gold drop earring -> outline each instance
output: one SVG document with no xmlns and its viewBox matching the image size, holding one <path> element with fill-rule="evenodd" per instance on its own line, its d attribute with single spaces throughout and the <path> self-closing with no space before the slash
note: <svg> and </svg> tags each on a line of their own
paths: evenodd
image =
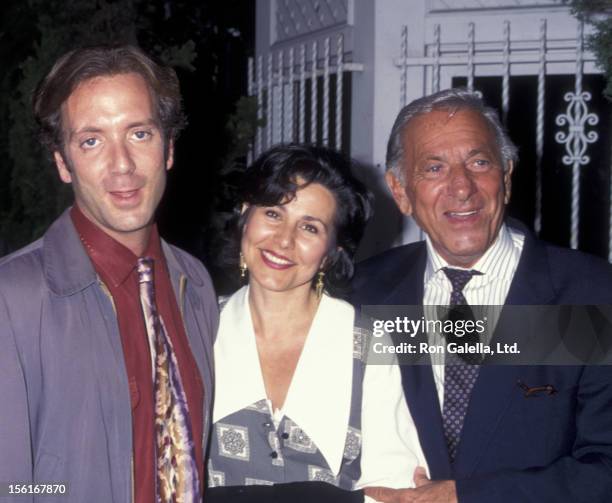
<svg viewBox="0 0 612 503">
<path fill-rule="evenodd" d="M 243 254 L 240 251 L 240 263 L 239 268 L 240 272 L 240 276 L 241 280 L 246 278 L 246 274 L 248 270 Z"/>
<path fill-rule="evenodd" d="M 316 294 L 318 298 L 321 298 L 323 293 L 324 287 L 324 278 L 325 274 L 321 269 L 318 273 L 317 281 L 315 287 Z"/>
</svg>

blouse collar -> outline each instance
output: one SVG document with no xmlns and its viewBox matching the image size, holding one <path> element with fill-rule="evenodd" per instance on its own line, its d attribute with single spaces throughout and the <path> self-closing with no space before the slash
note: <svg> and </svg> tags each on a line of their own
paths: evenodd
<svg viewBox="0 0 612 503">
<path fill-rule="evenodd" d="M 339 473 L 343 455 L 350 414 L 353 364 L 353 337 L 354 309 L 346 302 L 323 295 L 301 353 L 281 413 L 300 426 L 316 445 L 324 457 L 335 476 Z M 248 287 L 243 287 L 230 298 L 222 311 L 219 331 L 215 345 L 216 394 L 212 420 L 216 422 L 267 397 L 261 371 L 248 299 Z"/>
</svg>

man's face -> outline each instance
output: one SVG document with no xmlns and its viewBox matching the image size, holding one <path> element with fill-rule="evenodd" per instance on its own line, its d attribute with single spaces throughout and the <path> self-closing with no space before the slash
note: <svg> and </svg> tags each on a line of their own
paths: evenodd
<svg viewBox="0 0 612 503">
<path fill-rule="evenodd" d="M 105 232 L 130 248 L 130 244 L 148 238 L 148 231 L 153 221 L 155 210 L 165 189 L 166 171 L 172 167 L 173 145 L 169 144 L 166 157 L 162 131 L 154 109 L 152 98 L 146 83 L 139 74 L 131 73 L 94 78 L 82 82 L 72 93 L 62 107 L 62 120 L 64 147 L 63 152 L 54 153 L 57 168 L 61 179 L 66 183 L 72 183 L 76 202 L 83 213 Z"/>
<path fill-rule="evenodd" d="M 512 165 L 504 173 L 500 154 L 493 131 L 486 121 L 477 111 L 460 109 L 453 114 L 446 110 L 433 111 L 413 118 L 406 127 L 403 136 L 404 157 L 401 166 L 405 180 L 405 185 L 389 171 L 386 177 L 396 202 L 403 213 L 412 216 L 429 237 L 437 252 L 451 265 L 469 267 L 478 261 L 495 240 L 503 220 L 504 210 L 510 196 L 510 180 Z"/>
</svg>

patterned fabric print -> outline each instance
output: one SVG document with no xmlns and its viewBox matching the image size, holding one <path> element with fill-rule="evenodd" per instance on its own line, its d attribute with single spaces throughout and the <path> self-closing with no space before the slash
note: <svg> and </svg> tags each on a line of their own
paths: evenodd
<svg viewBox="0 0 612 503">
<path fill-rule="evenodd" d="M 353 379 L 351 393 L 352 399 L 348 426 L 340 471 L 336 478 L 330 470 L 323 455 L 309 436 L 297 423 L 285 415 L 275 430 L 268 402 L 263 399 L 232 413 L 216 423 L 211 436 L 211 448 L 209 468 L 209 475 L 213 467 L 215 482 L 230 486 L 254 484 L 265 485 L 272 483 L 284 483 L 311 480 L 324 480 L 347 490 L 352 490 L 360 475 L 361 435 L 361 400 L 365 362 L 359 358 L 355 351 L 353 361 Z M 242 438 L 248 439 L 248 462 L 242 457 L 229 457 L 221 439 L 227 428 L 242 428 Z M 354 347 L 358 347 L 368 336 L 367 329 L 354 327 Z"/>
<path fill-rule="evenodd" d="M 361 431 L 355 428 L 349 426 L 347 434 L 344 452 L 343 456 L 347 461 L 351 461 L 355 460 L 361 451 Z"/>
<path fill-rule="evenodd" d="M 471 393 L 479 373 L 479 365 L 472 365 L 468 364 L 453 354 L 446 354 L 445 359 L 444 396 L 443 407 L 443 424 L 449 455 L 451 462 L 455 459 L 468 406 Z M 473 276 L 480 273 L 474 270 L 466 271 L 444 267 L 443 270 L 451 282 L 452 288 L 450 299 L 450 305 L 467 305 L 466 299 L 463 294 L 463 289 Z"/>
<path fill-rule="evenodd" d="M 301 452 L 310 453 L 314 453 L 317 451 L 317 447 L 304 431 L 289 418 L 285 423 L 285 431 L 289 436 L 285 443 L 285 446 Z"/>
<path fill-rule="evenodd" d="M 189 420 L 189 411 L 181 379 L 177 360 L 163 322 L 157 312 L 153 279 L 153 260 L 149 258 L 139 258 L 138 265 L 141 303 L 154 364 L 155 419 L 157 459 L 157 502 L 192 502 L 200 499 L 198 471 L 196 466 L 194 441 Z"/>
<path fill-rule="evenodd" d="M 333 474 L 330 470 L 318 466 L 308 465 L 308 481 L 319 481 L 328 483 L 337 486 L 339 485 L 339 481 Z"/>
<path fill-rule="evenodd" d="M 445 365 L 444 399 L 443 412 L 443 423 L 449 454 L 451 461 L 455 459 L 467 410 L 471 393 L 479 373 L 479 365 L 468 365 L 460 359 L 455 357 L 452 363 Z"/>
<path fill-rule="evenodd" d="M 365 345 L 368 340 L 369 332 L 361 327 L 354 327 L 353 350 L 353 359 L 363 360 L 365 356 Z"/>
<path fill-rule="evenodd" d="M 219 453 L 222 456 L 248 462 L 250 459 L 249 433 L 247 428 L 240 426 L 220 423 L 216 423 L 216 428 Z"/>
<path fill-rule="evenodd" d="M 246 407 L 247 410 L 253 410 L 263 414 L 268 415 L 269 413 L 269 407 L 266 399 L 262 399 Z"/>
<path fill-rule="evenodd" d="M 274 485 L 274 482 L 266 480 L 253 478 L 246 477 L 245 480 L 245 485 Z"/>
<path fill-rule="evenodd" d="M 209 461 L 207 470 L 208 474 L 208 487 L 221 487 L 226 485 L 225 482 L 226 480 L 225 473 L 221 471 L 217 471 L 213 469 L 212 462 Z"/>
</svg>

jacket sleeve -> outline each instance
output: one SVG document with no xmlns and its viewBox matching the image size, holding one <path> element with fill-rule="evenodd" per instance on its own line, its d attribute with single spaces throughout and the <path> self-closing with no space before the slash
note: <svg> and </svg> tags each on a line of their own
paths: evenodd
<svg viewBox="0 0 612 503">
<path fill-rule="evenodd" d="M 33 482 L 33 466 L 29 414 L 25 376 L 17 349 L 9 312 L 4 298 L 0 294 L 0 402 L 2 409 L 0 416 L 0 482 L 3 492 L 7 491 L 6 484 Z M 14 501 L 24 502 L 31 501 L 28 496 L 15 496 Z M 10 502 L 14 499 L 3 497 L 2 501 Z"/>
<path fill-rule="evenodd" d="M 570 501 L 574 503 L 608 503 L 612 492 L 612 366 L 591 366 L 585 367 L 580 381 L 575 408 L 575 423 L 576 433 L 571 455 L 562 457 L 547 466 L 522 470 L 503 470 L 490 474 L 456 481 L 459 503 L 487 503 L 493 501 L 501 503 L 539 503 L 545 501 Z M 537 425 L 545 429 L 547 425 Z"/>
<path fill-rule="evenodd" d="M 414 487 L 413 475 L 417 466 L 428 468 L 418 437 L 416 427 L 410 412 L 402 389 L 400 372 L 397 360 L 394 356 L 384 364 L 370 363 L 366 365 L 363 384 L 361 476 L 356 485 L 357 488 L 372 486 L 379 486 L 395 488 Z M 387 345 L 391 345 L 391 340 L 385 339 Z"/>
</svg>

